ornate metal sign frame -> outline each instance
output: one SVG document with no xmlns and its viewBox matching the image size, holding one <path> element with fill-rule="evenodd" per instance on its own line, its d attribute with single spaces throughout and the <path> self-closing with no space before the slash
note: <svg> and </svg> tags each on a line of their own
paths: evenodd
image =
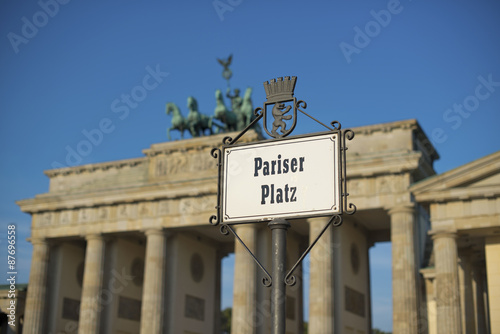
<svg viewBox="0 0 500 334">
<path fill-rule="evenodd" d="M 221 224 L 237 224 L 269 221 L 275 218 L 292 219 L 316 217 L 341 213 L 341 181 L 339 164 L 340 158 L 340 131 L 324 132 L 235 145 L 223 146 L 221 152 L 222 157 Z"/>
<path fill-rule="evenodd" d="M 264 82 L 267 98 L 263 108 L 259 107 L 254 110 L 256 118 L 242 131 L 233 138 L 229 136 L 224 137 L 222 144 L 222 148 L 216 148 L 212 149 L 211 154 L 217 161 L 218 173 L 217 206 L 216 205 L 217 214 L 211 216 L 209 222 L 213 225 L 218 225 L 223 222 L 223 195 L 224 197 L 223 185 L 225 161 L 223 152 L 229 148 L 242 146 L 237 144 L 238 140 L 261 119 L 264 118 L 264 128 L 267 134 L 273 138 L 266 141 L 272 143 L 278 143 L 291 134 L 297 123 L 297 111 L 312 119 L 327 129 L 329 131 L 291 137 L 286 139 L 293 139 L 329 133 L 338 135 L 340 148 L 339 161 L 339 170 L 338 181 L 340 185 L 340 207 L 336 214 L 331 217 L 330 221 L 333 221 L 335 226 L 339 226 L 342 222 L 342 213 L 353 214 L 356 210 L 355 204 L 348 203 L 348 198 L 346 172 L 346 153 L 347 149 L 346 141 L 354 139 L 354 132 L 350 129 L 342 130 L 341 125 L 338 121 L 334 121 L 328 126 L 319 121 L 304 111 L 307 107 L 306 101 L 298 100 L 293 96 L 293 92 L 296 82 L 296 77 L 286 77 L 284 78 L 273 79 L 269 82 Z M 286 125 L 283 125 L 283 118 L 286 112 L 283 110 L 291 110 L 291 106 L 284 107 L 286 102 L 293 102 L 293 115 L 286 115 L 286 120 L 292 119 L 292 124 L 290 128 L 286 130 Z M 276 115 L 276 111 L 271 113 L 275 120 L 273 126 L 272 130 L 267 129 L 268 110 L 271 105 L 273 110 L 281 110 L 280 114 Z M 227 225 L 254 223 L 257 221 L 245 221 L 241 222 L 223 223 Z M 259 221 L 270 221 L 271 219 L 263 219 Z M 278 134 L 278 128 L 282 133 Z"/>
<path fill-rule="evenodd" d="M 292 97 L 297 77 L 281 77 L 264 83 L 267 99 L 263 107 L 255 108 L 254 113 L 256 118 L 242 131 L 233 138 L 229 136 L 225 137 L 222 142 L 222 148 L 215 148 L 211 150 L 212 157 L 217 159 L 218 179 L 216 214 L 211 216 L 209 220 L 210 224 L 216 226 L 220 224 L 220 230 L 222 234 L 227 235 L 231 233 L 251 256 L 264 274 L 263 285 L 271 288 L 271 302 L 272 334 L 284 334 L 286 330 L 285 304 L 283 297 L 286 293 L 286 285 L 291 286 L 296 283 L 296 278 L 293 273 L 331 224 L 336 227 L 341 225 L 343 221 L 342 217 L 343 213 L 350 215 L 356 213 L 356 206 L 348 201 L 346 170 L 346 153 L 347 149 L 346 141 L 354 139 L 354 133 L 351 129 L 341 130 L 341 124 L 337 121 L 330 122 L 330 127 L 322 123 L 304 111 L 307 107 L 306 102 Z M 272 232 L 272 275 L 268 272 L 237 234 L 232 226 L 236 224 L 253 223 L 258 221 L 251 221 L 227 223 L 222 220 L 223 210 L 223 185 L 225 160 L 223 152 L 227 149 L 238 147 L 237 143 L 240 138 L 262 118 L 264 118 L 264 128 L 267 134 L 273 138 L 270 142 L 277 142 L 291 134 L 297 123 L 297 111 L 317 122 L 327 129 L 326 133 L 336 134 L 339 142 L 338 179 L 340 186 L 340 207 L 330 218 L 326 225 L 289 271 L 285 273 L 286 257 L 286 232 L 290 225 L 284 218 L 267 219 L 268 225 Z M 268 109 L 272 106 L 271 114 L 274 119 L 272 130 L 267 129 Z M 292 120 L 292 125 L 287 129 L 288 124 L 282 120 Z M 293 106 L 293 114 L 286 114 L 291 111 Z"/>
</svg>

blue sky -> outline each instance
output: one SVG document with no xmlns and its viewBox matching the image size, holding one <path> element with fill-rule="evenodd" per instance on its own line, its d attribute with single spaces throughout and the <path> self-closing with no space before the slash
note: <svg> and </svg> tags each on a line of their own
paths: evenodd
<svg viewBox="0 0 500 334">
<path fill-rule="evenodd" d="M 14 201 L 48 191 L 48 180 L 43 171 L 58 166 L 67 166 L 138 157 L 150 144 L 166 141 L 166 129 L 170 122 L 164 111 L 166 102 L 174 102 L 186 113 L 186 98 L 191 95 L 197 98 L 202 113 L 213 114 L 215 90 L 227 88 L 216 59 L 234 54 L 231 85 L 242 89 L 254 87 L 253 99 L 255 108 L 266 98 L 261 82 L 278 76 L 297 75 L 296 96 L 308 102 L 307 111 L 325 123 L 338 119 L 344 128 L 416 118 L 442 157 L 435 164 L 436 171 L 441 173 L 499 150 L 500 92 L 500 2 L 484 0 L 427 1 L 423 0 L 379 1 L 253 1 L 231 0 L 135 1 L 131 0 L 109 1 L 46 0 L 25 2 L 7 0 L 0 3 L 0 93 L 0 143 L 2 159 L 0 165 L 0 243 L 4 254 L 7 224 L 15 223 L 18 230 L 18 249 L 19 281 L 27 282 L 32 248 L 24 240 L 29 236 L 30 217 L 20 212 Z M 373 269 L 374 299 L 374 326 L 388 330 L 391 326 L 390 251 L 388 245 L 376 245 L 372 250 L 379 266 Z M 81 146 L 86 134 L 97 128 L 106 130 L 101 140 L 90 147 Z M 305 121 L 294 133 L 318 131 Z"/>
</svg>

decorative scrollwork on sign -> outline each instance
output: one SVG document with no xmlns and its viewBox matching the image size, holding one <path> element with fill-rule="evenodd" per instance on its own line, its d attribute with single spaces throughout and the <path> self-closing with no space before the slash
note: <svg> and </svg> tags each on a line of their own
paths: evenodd
<svg viewBox="0 0 500 334">
<path fill-rule="evenodd" d="M 352 140 L 354 137 L 354 132 L 349 129 L 343 131 L 342 145 L 341 149 L 342 149 L 341 177 L 341 181 L 343 205 L 343 210 L 346 214 L 353 215 L 356 211 L 356 207 L 353 203 L 348 203 L 348 198 L 349 194 L 347 190 L 346 162 L 346 152 L 348 148 L 346 144 L 346 140 Z"/>
<path fill-rule="evenodd" d="M 217 187 L 217 204 L 215 208 L 217 213 L 216 215 L 212 215 L 209 219 L 209 223 L 214 226 L 219 224 L 220 222 L 221 208 L 220 200 L 221 192 L 221 182 L 218 182 Z M 218 148 L 213 148 L 211 151 L 211 156 L 216 159 L 217 159 L 218 179 L 219 180 L 221 179 L 222 175 L 221 176 L 222 171 L 221 156 L 221 150 Z"/>
<path fill-rule="evenodd" d="M 263 112 L 263 108 L 259 107 L 257 107 L 256 109 L 255 107 L 254 114 L 254 115 L 260 119 L 261 116 L 262 118 Z"/>
<path fill-rule="evenodd" d="M 227 136 L 223 138 L 223 144 L 226 145 L 231 145 L 233 141 L 233 138 L 229 136 Z"/>
<path fill-rule="evenodd" d="M 229 233 L 229 229 L 228 225 L 223 224 L 220 226 L 220 230 L 221 234 L 226 235 L 230 234 Z"/>
<path fill-rule="evenodd" d="M 344 135 L 346 139 L 351 140 L 353 139 L 355 135 L 353 131 L 350 129 L 348 129 L 344 131 Z"/>
<path fill-rule="evenodd" d="M 296 279 L 295 275 L 290 275 L 292 276 L 287 275 L 285 278 L 285 283 L 290 286 L 294 286 L 296 283 Z"/>
<path fill-rule="evenodd" d="M 262 280 L 262 284 L 266 287 L 270 287 L 272 284 L 272 280 L 270 276 L 264 276 Z"/>
<path fill-rule="evenodd" d="M 338 215 L 333 215 L 330 220 L 332 224 L 334 227 L 338 227 L 338 226 L 342 225 L 343 221 L 343 220 L 342 216 Z"/>
<path fill-rule="evenodd" d="M 303 113 L 305 112 L 299 108 L 305 109 L 307 108 L 307 104 L 306 102 L 302 100 L 298 100 L 296 103 L 296 106 L 297 110 L 302 112 Z"/>
<path fill-rule="evenodd" d="M 219 158 L 220 161 L 220 158 L 221 150 L 217 148 L 213 148 L 211 151 L 211 156 L 214 158 Z"/>
<path fill-rule="evenodd" d="M 345 212 L 350 215 L 354 214 L 356 212 L 357 208 L 353 203 L 349 203 L 348 206 L 348 208 L 345 208 Z M 347 196 L 349 195 L 348 193 Z"/>
<path fill-rule="evenodd" d="M 211 217 L 210 215 L 209 222 L 212 225 L 217 225 L 219 224 L 219 220 L 217 215 L 212 215 Z"/>
</svg>

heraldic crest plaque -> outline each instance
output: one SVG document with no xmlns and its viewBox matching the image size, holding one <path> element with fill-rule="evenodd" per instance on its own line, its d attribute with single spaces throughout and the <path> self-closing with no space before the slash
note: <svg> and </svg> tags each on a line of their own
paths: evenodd
<svg viewBox="0 0 500 334">
<path fill-rule="evenodd" d="M 264 82 L 264 86 L 267 98 L 266 102 L 264 102 L 264 128 L 267 134 L 274 138 L 278 138 L 285 137 L 292 132 L 296 125 L 297 121 L 297 113 L 298 105 L 297 100 L 294 96 L 294 90 L 297 78 L 296 76 L 287 76 Z M 268 127 L 268 118 L 269 110 L 267 109 L 271 109 L 270 113 L 273 117 L 271 131 Z M 291 121 L 291 124 L 286 123 L 285 121 Z M 306 104 L 302 101 L 298 101 L 303 103 Z"/>
</svg>

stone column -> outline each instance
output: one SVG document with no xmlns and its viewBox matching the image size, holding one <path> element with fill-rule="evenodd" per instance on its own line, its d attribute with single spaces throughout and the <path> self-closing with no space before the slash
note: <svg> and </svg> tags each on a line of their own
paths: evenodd
<svg viewBox="0 0 500 334">
<path fill-rule="evenodd" d="M 103 271 L 104 261 L 105 241 L 103 236 L 99 234 L 91 234 L 86 237 L 87 242 L 85 258 L 84 273 L 82 291 L 82 299 L 81 301 L 78 334 L 95 334 L 99 333 L 100 327 L 100 315 L 103 305 L 101 305 L 101 292 L 103 284 Z"/>
<path fill-rule="evenodd" d="M 499 281 L 500 273 L 500 237 L 496 236 L 486 238 L 485 243 L 487 285 L 489 308 L 489 316 L 491 333 L 500 333 L 500 279 Z"/>
<path fill-rule="evenodd" d="M 370 263 L 370 256 L 369 252 L 370 248 L 374 246 L 374 243 L 368 240 L 367 239 L 367 244 L 365 256 L 366 256 L 366 261 L 367 283 L 367 305 L 368 303 L 367 312 L 367 333 L 371 333 L 373 327 L 372 326 L 372 309 L 371 304 L 372 306 L 371 293 L 371 284 Z"/>
<path fill-rule="evenodd" d="M 435 272 L 434 268 L 428 268 L 421 270 L 421 272 L 424 278 L 425 287 L 426 295 L 426 314 L 425 314 L 427 321 L 427 331 L 424 331 L 424 333 L 433 334 L 437 334 L 436 311 L 435 285 Z M 419 315 L 424 318 L 424 313 Z M 422 312 L 424 309 L 422 306 Z"/>
<path fill-rule="evenodd" d="M 221 333 L 221 319 L 220 315 L 219 310 L 221 310 L 221 292 L 222 270 L 222 259 L 227 255 L 227 251 L 222 251 L 220 248 L 216 250 L 215 269 L 215 282 L 214 291 L 215 295 L 213 307 L 215 311 L 214 328 L 213 333 Z"/>
<path fill-rule="evenodd" d="M 484 294 L 484 273 L 483 275 L 484 268 L 482 264 L 475 264 L 473 271 L 473 277 L 474 299 L 475 316 L 476 328 L 476 334 L 486 334 L 487 332 L 486 320 L 485 303 L 483 296 Z"/>
<path fill-rule="evenodd" d="M 309 253 L 310 261 L 309 304 L 309 333 L 334 333 L 334 312 L 333 269 L 333 228 L 331 225 L 321 237 Z M 327 220 L 323 219 L 316 219 L 309 222 L 309 227 L 310 243 L 312 243 L 326 225 Z"/>
<path fill-rule="evenodd" d="M 235 256 L 234 273 L 233 302 L 231 332 L 234 334 L 255 334 L 255 323 L 259 317 L 256 313 L 256 265 L 253 259 L 239 242 L 235 239 Z M 241 225 L 235 228 L 236 232 L 246 245 L 255 255 L 256 252 L 256 227 L 252 225 Z"/>
<path fill-rule="evenodd" d="M 392 266 L 393 310 L 393 332 L 400 334 L 417 334 L 419 330 L 418 325 L 418 293 L 416 277 L 417 273 L 417 267 L 415 259 L 415 240 L 414 236 L 415 224 L 415 211 L 414 207 L 409 205 L 392 208 L 389 212 L 391 219 Z"/>
<path fill-rule="evenodd" d="M 44 333 L 44 319 L 46 318 L 45 309 L 45 304 L 47 293 L 47 282 L 49 251 L 49 245 L 45 239 L 32 239 L 31 241 L 33 245 L 33 252 L 29 282 L 26 300 L 24 325 L 23 328 L 23 333 L 30 334 Z"/>
<path fill-rule="evenodd" d="M 475 319 L 475 315 L 474 298 L 472 282 L 472 271 L 471 258 L 470 253 L 473 251 L 470 249 L 466 249 L 458 255 L 458 273 L 460 288 L 460 303 L 462 322 L 461 326 L 465 333 L 474 333 L 476 328 Z"/>
<path fill-rule="evenodd" d="M 166 270 L 165 266 L 166 246 L 166 235 L 164 231 L 160 229 L 150 229 L 145 232 L 147 240 L 146 248 L 144 280 L 142 296 L 141 321 L 141 329 L 140 333 L 145 334 L 158 334 L 163 333 L 163 319 L 165 300 L 165 289 L 164 291 Z"/>
<path fill-rule="evenodd" d="M 460 297 L 460 292 L 458 272 L 458 261 L 456 239 L 456 233 L 451 233 L 441 232 L 433 235 L 436 276 L 436 297 L 437 319 L 437 330 L 439 334 L 456 334 L 462 333 L 461 322 Z"/>
</svg>

